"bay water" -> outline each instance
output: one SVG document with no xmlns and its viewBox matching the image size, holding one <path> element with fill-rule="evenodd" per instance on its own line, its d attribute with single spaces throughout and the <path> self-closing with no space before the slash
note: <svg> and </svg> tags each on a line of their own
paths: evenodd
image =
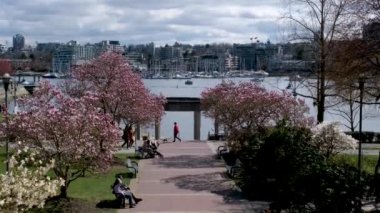
<svg viewBox="0 0 380 213">
<path fill-rule="evenodd" d="M 153 93 L 158 94 L 162 94 L 166 97 L 200 97 L 201 94 L 205 89 L 214 87 L 223 81 L 244 82 L 250 81 L 250 78 L 239 78 L 221 79 L 213 78 L 207 79 L 195 78 L 197 79 L 192 79 L 193 83 L 192 85 L 186 85 L 184 79 L 143 79 L 145 86 Z M 180 125 L 180 137 L 184 140 L 194 140 L 194 117 L 193 112 L 166 112 L 162 119 L 160 131 L 161 138 L 172 138 L 173 130 L 173 123 L 176 122 Z M 380 132 L 380 115 L 379 106 L 363 106 L 363 113 L 364 117 L 363 124 L 363 131 L 371 131 Z M 268 77 L 263 80 L 265 81 L 258 83 L 270 90 L 285 90 L 289 83 L 289 77 Z M 202 115 L 201 120 L 201 140 L 207 139 L 209 133 L 214 133 L 214 127 L 213 120 Z M 339 121 L 343 123 L 347 123 L 342 117 L 326 111 L 325 116 L 325 121 Z M 147 135 L 154 136 L 154 126 L 152 125 L 141 126 L 141 135 Z M 317 111 L 311 99 L 305 99 L 306 104 L 310 107 L 310 115 L 316 118 Z M 48 79 L 53 85 L 60 81 L 60 79 Z M 33 82 L 33 78 L 25 77 L 25 80 Z M 10 102 L 10 111 L 14 105 Z M 342 127 L 345 131 L 349 130 L 342 125 Z M 301 87 L 299 93 L 304 92 Z"/>
</svg>

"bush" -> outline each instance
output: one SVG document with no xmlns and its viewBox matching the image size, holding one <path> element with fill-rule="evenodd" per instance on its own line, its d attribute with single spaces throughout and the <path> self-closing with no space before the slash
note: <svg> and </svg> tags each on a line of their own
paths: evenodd
<svg viewBox="0 0 380 213">
<path fill-rule="evenodd" d="M 252 198 L 256 199 L 273 201 L 278 206 L 275 208 L 287 208 L 293 205 L 303 205 L 311 200 L 307 198 L 299 199 L 305 195 L 302 182 L 305 178 L 310 176 L 320 165 L 324 163 L 324 158 L 318 152 L 318 151 L 307 143 L 311 138 L 311 133 L 308 129 L 296 128 L 288 126 L 284 124 L 275 128 L 267 135 L 262 136 L 262 138 L 257 137 L 248 142 L 253 146 L 247 146 L 244 150 L 256 152 L 251 158 L 246 157 L 242 160 L 243 164 L 243 169 L 238 179 L 237 184 Z M 262 145 L 258 151 L 253 148 L 258 142 L 258 140 L 262 140 Z M 243 156 L 250 156 L 248 153 Z M 307 183 L 305 189 L 307 191 Z"/>
<path fill-rule="evenodd" d="M 372 177 L 367 174 L 362 172 L 360 182 L 358 176 L 359 172 L 357 168 L 346 164 L 329 164 L 314 175 L 316 180 L 313 192 L 314 196 L 314 202 L 317 212 L 329 212 L 334 213 L 347 212 L 351 212 L 359 207 L 359 203 L 369 192 L 369 188 L 372 178 Z"/>
<path fill-rule="evenodd" d="M 227 152 L 222 154 L 222 158 L 225 162 L 227 165 L 232 166 L 236 163 L 237 157 L 237 155 L 233 152 Z"/>
<path fill-rule="evenodd" d="M 243 164 L 242 169 L 237 179 L 237 184 L 252 199 L 272 201 L 270 208 L 278 212 L 282 210 L 290 210 L 290 212 L 350 212 L 355 208 L 358 203 L 368 192 L 368 186 L 371 179 L 367 174 L 363 174 L 361 183 L 358 180 L 358 172 L 356 168 L 345 164 L 331 162 L 314 146 L 310 145 L 311 137 L 311 133 L 309 129 L 295 128 L 283 124 L 271 130 L 270 134 L 253 137 L 244 149 L 242 160 Z M 258 144 L 262 144 L 258 149 L 254 147 Z"/>
</svg>

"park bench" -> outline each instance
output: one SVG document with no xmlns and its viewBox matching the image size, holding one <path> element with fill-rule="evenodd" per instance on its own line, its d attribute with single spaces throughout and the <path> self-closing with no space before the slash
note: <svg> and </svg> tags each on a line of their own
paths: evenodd
<svg viewBox="0 0 380 213">
<path fill-rule="evenodd" d="M 136 155 L 141 159 L 144 159 L 145 153 L 143 149 L 139 147 L 139 148 L 135 150 Z"/>
<path fill-rule="evenodd" d="M 114 205 L 119 208 L 125 208 L 125 197 L 124 195 L 120 193 L 115 193 L 112 189 L 112 193 L 115 195 L 116 201 L 115 199 L 115 203 Z M 113 188 L 112 186 L 111 184 L 111 188 Z"/>
<path fill-rule="evenodd" d="M 134 178 L 135 176 L 136 178 L 138 171 L 138 163 L 134 161 L 132 161 L 129 159 L 127 159 L 125 163 L 126 168 L 127 166 L 128 171 L 132 173 Z"/>
<path fill-rule="evenodd" d="M 142 147 L 141 145 L 136 151 L 136 155 L 141 159 L 149 158 L 148 157 L 149 154 L 147 149 Z"/>
<path fill-rule="evenodd" d="M 241 170 L 241 161 L 238 159 L 236 159 L 235 164 L 231 165 L 227 165 L 226 163 L 226 167 L 225 165 L 227 171 L 226 171 L 228 176 L 232 177 L 230 178 L 235 178 L 237 175 L 240 168 Z"/>
<path fill-rule="evenodd" d="M 141 159 L 149 158 L 153 158 L 156 156 L 163 158 L 163 155 L 157 151 L 157 150 L 159 146 L 159 142 L 154 140 L 155 139 L 151 139 L 149 143 L 142 146 L 139 146 L 138 149 L 135 150 L 136 155 Z"/>
<path fill-rule="evenodd" d="M 229 148 L 226 146 L 219 146 L 217 152 L 218 150 L 218 158 L 222 158 L 225 162 L 226 171 L 228 176 L 232 178 L 235 178 L 237 175 L 238 171 L 241 167 L 241 163 L 242 164 L 239 158 L 239 156 L 236 156 L 236 153 L 231 153 Z"/>
<path fill-rule="evenodd" d="M 217 159 L 221 159 L 222 154 L 229 152 L 229 149 L 227 145 L 222 145 L 218 147 L 217 150 Z"/>
</svg>

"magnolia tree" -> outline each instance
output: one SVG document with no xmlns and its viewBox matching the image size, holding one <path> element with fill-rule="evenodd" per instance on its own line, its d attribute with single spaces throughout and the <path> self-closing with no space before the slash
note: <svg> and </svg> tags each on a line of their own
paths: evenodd
<svg viewBox="0 0 380 213">
<path fill-rule="evenodd" d="M 285 120 L 290 121 L 293 125 L 300 126 L 311 126 L 313 123 L 313 118 L 305 116 L 308 112 L 308 108 L 303 100 L 294 98 L 291 94 L 286 92 L 270 91 L 256 84 L 250 83 L 240 83 L 236 84 L 232 82 L 229 82 L 220 84 L 213 88 L 208 89 L 202 92 L 201 96 L 202 98 L 201 102 L 205 115 L 216 120 L 227 128 L 230 140 L 239 140 L 244 141 L 246 136 L 249 136 L 269 126 L 273 126 L 280 121 Z"/>
<path fill-rule="evenodd" d="M 17 150 L 14 155 L 10 158 L 9 163 L 10 170 L 8 173 L 0 175 L 0 212 L 22 212 L 34 207 L 43 207 L 46 199 L 58 194 L 60 186 L 63 186 L 63 179 L 58 179 L 54 180 L 47 176 L 48 171 L 54 168 L 54 159 L 47 161 L 41 160 L 39 157 L 39 153 L 25 147 L 25 148 Z"/>
<path fill-rule="evenodd" d="M 16 140 L 21 141 L 22 145 L 26 145 L 39 151 L 43 160 L 46 161 L 54 159 L 56 163 L 53 169 L 56 176 L 64 180 L 64 184 L 61 188 L 61 197 L 66 197 L 69 184 L 81 176 L 88 170 L 105 170 L 111 165 L 112 159 L 112 152 L 116 150 L 117 144 L 120 137 L 118 128 L 110 116 L 102 112 L 93 104 L 97 99 L 96 97 L 86 94 L 79 98 L 73 98 L 63 94 L 62 91 L 52 86 L 44 81 L 34 93 L 32 97 L 24 99 L 20 103 L 23 112 L 16 115 L 9 123 L 8 133 L 16 137 Z"/>
<path fill-rule="evenodd" d="M 161 95 L 155 95 L 145 88 L 143 83 L 139 75 L 133 72 L 131 67 L 122 55 L 115 53 L 105 53 L 89 63 L 80 66 L 72 71 L 73 80 L 65 83 L 68 93 L 72 95 L 80 96 L 89 91 L 97 98 L 97 105 L 102 109 L 104 113 L 108 113 L 112 115 L 113 119 L 119 122 L 123 120 L 131 124 L 139 123 L 142 124 L 158 120 L 162 117 L 164 110 L 165 98 Z"/>
<path fill-rule="evenodd" d="M 340 127 L 340 122 L 323 122 L 312 128 L 313 137 L 311 143 L 318 148 L 323 155 L 327 158 L 329 158 L 337 154 L 342 151 L 350 149 L 356 149 L 358 141 L 349 135 L 345 134 Z"/>
</svg>

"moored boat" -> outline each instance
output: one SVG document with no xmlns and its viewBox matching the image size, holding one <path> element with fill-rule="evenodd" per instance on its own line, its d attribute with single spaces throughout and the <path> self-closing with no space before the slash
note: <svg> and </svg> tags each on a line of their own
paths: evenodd
<svg viewBox="0 0 380 213">
<path fill-rule="evenodd" d="M 188 85 L 192 85 L 193 83 L 193 81 L 189 79 L 185 81 L 185 84 Z"/>
<path fill-rule="evenodd" d="M 42 78 L 59 78 L 60 77 L 58 73 L 47 73 L 43 75 L 42 74 Z"/>
</svg>

